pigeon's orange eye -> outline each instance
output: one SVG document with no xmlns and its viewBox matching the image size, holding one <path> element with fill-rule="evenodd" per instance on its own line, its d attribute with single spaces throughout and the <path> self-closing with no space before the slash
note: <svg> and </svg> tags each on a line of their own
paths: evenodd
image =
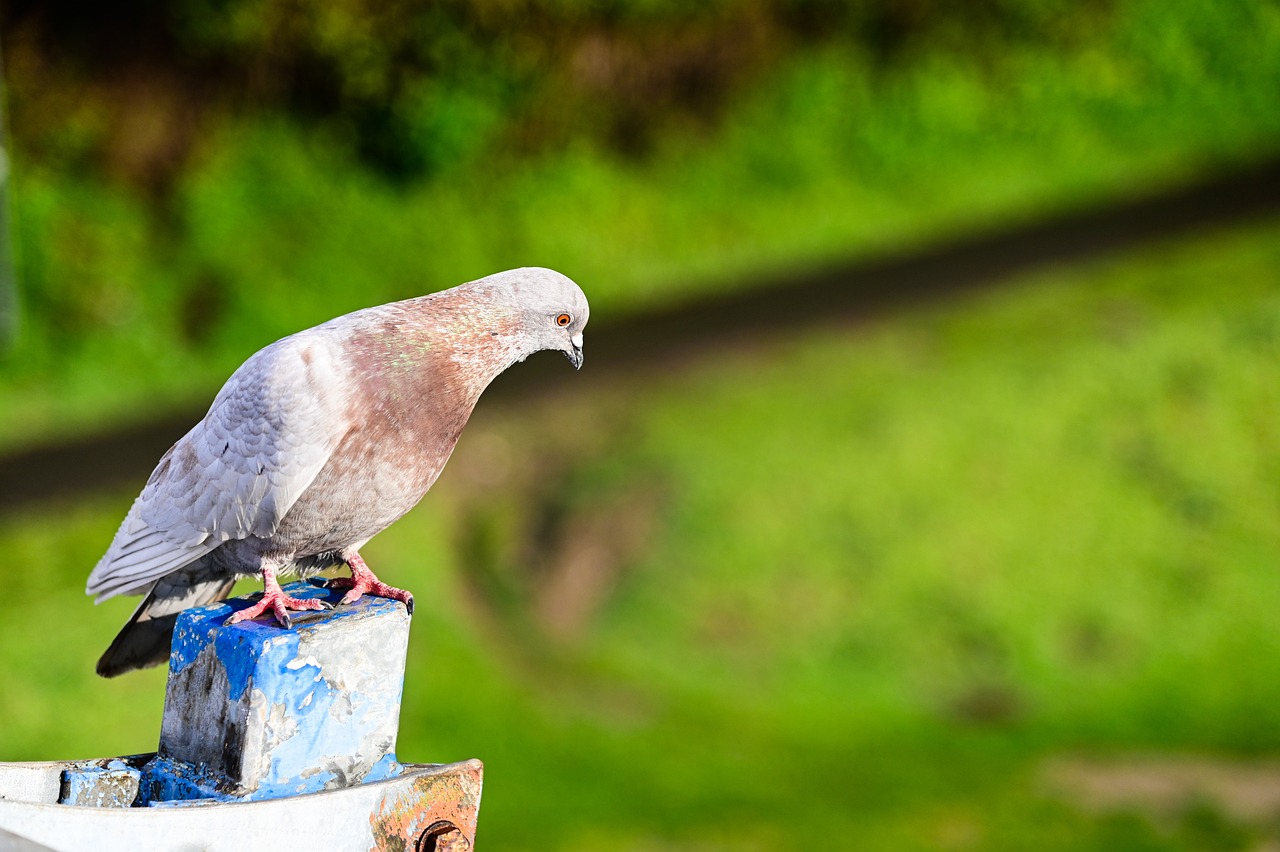
<svg viewBox="0 0 1280 852">
<path fill-rule="evenodd" d="M 555 320 L 556 324 L 561 327 L 566 327 L 571 323 L 572 319 L 570 315 L 566 313 L 562 313 L 557 316 Z"/>
</svg>

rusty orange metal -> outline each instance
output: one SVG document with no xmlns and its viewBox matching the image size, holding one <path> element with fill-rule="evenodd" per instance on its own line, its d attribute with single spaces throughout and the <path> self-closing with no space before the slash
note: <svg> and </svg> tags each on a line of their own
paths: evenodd
<svg viewBox="0 0 1280 852">
<path fill-rule="evenodd" d="M 386 796 L 369 818 L 376 850 L 444 852 L 462 852 L 473 849 L 483 782 L 483 763 L 474 759 L 449 766 L 447 772 L 420 776 Z"/>
</svg>

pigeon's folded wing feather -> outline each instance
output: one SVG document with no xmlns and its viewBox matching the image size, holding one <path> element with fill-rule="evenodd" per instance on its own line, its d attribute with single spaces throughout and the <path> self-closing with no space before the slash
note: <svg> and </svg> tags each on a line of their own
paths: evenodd
<svg viewBox="0 0 1280 852">
<path fill-rule="evenodd" d="M 102 598 L 143 590 L 153 581 L 206 555 L 227 540 L 271 536 L 288 510 L 313 481 L 348 430 L 348 382 L 334 347 L 305 333 L 281 341 L 255 355 L 230 378 L 204 418 L 165 454 L 131 509 L 108 550 L 89 577 L 87 592 Z"/>
<path fill-rule="evenodd" d="M 146 593 L 145 598 L 98 662 L 97 673 L 105 677 L 113 677 L 129 670 L 159 664 L 169 657 L 172 634 L 178 615 L 187 608 L 206 605 L 227 596 L 236 579 L 210 571 L 204 563 L 197 561 L 194 565 L 173 573 L 157 581 Z"/>
</svg>

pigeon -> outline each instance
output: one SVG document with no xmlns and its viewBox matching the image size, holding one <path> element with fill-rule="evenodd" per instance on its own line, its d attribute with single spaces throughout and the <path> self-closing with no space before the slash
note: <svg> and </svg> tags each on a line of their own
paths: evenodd
<svg viewBox="0 0 1280 852">
<path fill-rule="evenodd" d="M 100 601 L 123 593 L 146 597 L 97 664 L 97 674 L 108 677 L 167 661 L 174 624 L 180 611 L 226 598 L 237 578 L 260 575 L 265 589 L 259 602 L 228 617 L 228 622 L 270 616 L 291 627 L 290 611 L 324 608 L 326 603 L 286 596 L 277 577 L 284 572 L 305 577 L 345 563 L 351 574 L 328 582 L 348 590 L 338 605 L 349 604 L 366 594 L 400 600 L 412 613 L 413 595 L 380 582 L 358 554 L 363 545 L 417 504 L 441 473 L 480 395 L 498 374 L 537 351 L 559 350 L 579 369 L 589 305 L 581 288 L 567 277 L 549 269 L 521 267 L 429 295 L 357 311 L 284 338 L 255 353 L 228 379 L 203 419 L 163 455 L 87 582 L 86 592 Z"/>
</svg>

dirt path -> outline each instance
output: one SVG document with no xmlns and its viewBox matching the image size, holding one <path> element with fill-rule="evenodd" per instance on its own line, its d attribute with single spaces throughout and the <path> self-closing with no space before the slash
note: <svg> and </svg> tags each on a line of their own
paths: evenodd
<svg viewBox="0 0 1280 852">
<path fill-rule="evenodd" d="M 574 377 L 557 358 L 537 358 L 500 378 L 486 396 L 486 404 L 516 404 L 533 393 L 542 394 L 572 378 L 567 390 L 586 393 L 597 383 L 616 381 L 619 371 L 659 373 L 691 358 L 715 355 L 727 347 L 801 333 L 816 326 L 865 321 L 915 305 L 999 285 L 1016 276 L 1051 266 L 1089 261 L 1156 242 L 1226 228 L 1280 214 L 1280 157 L 1254 167 L 1188 184 L 1160 194 L 948 242 L 913 253 L 860 260 L 783 279 L 762 280 L 737 290 L 607 322 L 594 322 L 587 352 L 589 369 Z M 201 412 L 189 412 L 126 429 L 93 435 L 0 458 L 0 512 L 34 508 L 43 503 L 72 501 L 102 490 L 141 485 L 161 454 L 201 416 Z"/>
</svg>

